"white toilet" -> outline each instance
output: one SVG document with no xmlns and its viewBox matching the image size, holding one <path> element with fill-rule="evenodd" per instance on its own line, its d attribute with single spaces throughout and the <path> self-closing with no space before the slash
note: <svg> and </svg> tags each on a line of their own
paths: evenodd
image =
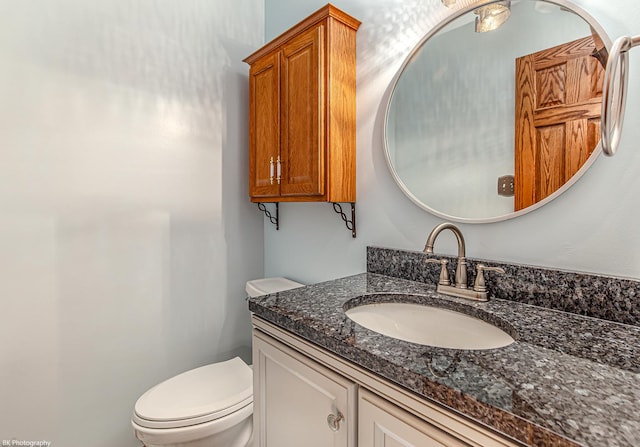
<svg viewBox="0 0 640 447">
<path fill-rule="evenodd" d="M 136 436 L 147 447 L 250 447 L 252 443 L 253 383 L 252 369 L 238 357 L 227 361 L 211 364 L 182 373 L 151 388 L 137 400 L 131 422 Z M 246 287 L 247 294 L 252 297 L 300 287 L 304 285 L 285 278 L 278 277 L 259 279 L 247 282 Z"/>
</svg>

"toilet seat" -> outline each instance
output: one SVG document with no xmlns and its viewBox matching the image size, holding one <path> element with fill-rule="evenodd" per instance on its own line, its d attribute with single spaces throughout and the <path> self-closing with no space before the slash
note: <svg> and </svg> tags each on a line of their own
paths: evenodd
<svg viewBox="0 0 640 447">
<path fill-rule="evenodd" d="M 188 371 L 167 380 L 151 388 L 140 397 L 134 406 L 133 422 L 141 427 L 152 429 L 170 429 L 197 425 L 223 418 L 253 404 L 252 371 L 250 367 L 237 357 L 227 361 L 208 365 Z"/>
</svg>

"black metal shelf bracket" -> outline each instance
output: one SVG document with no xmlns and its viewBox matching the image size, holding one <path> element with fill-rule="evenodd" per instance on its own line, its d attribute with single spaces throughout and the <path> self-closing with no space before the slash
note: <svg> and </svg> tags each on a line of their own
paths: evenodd
<svg viewBox="0 0 640 447">
<path fill-rule="evenodd" d="M 332 203 L 334 211 L 338 214 L 340 214 L 342 219 L 345 223 L 348 230 L 351 230 L 353 238 L 356 238 L 356 221 L 355 206 L 355 202 L 351 202 L 351 220 L 349 220 L 347 216 L 343 211 L 342 206 L 338 203 Z"/>
<path fill-rule="evenodd" d="M 261 210 L 270 221 L 270 222 L 276 226 L 276 230 L 279 230 L 279 203 L 275 201 L 275 216 L 271 214 L 271 213 L 266 207 L 264 203 L 258 202 L 257 204 L 259 209 Z"/>
</svg>

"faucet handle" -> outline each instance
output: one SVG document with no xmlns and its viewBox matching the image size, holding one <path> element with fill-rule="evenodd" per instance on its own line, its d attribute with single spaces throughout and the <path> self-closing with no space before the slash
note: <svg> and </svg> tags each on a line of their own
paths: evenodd
<svg viewBox="0 0 640 447">
<path fill-rule="evenodd" d="M 430 258 L 425 260 L 426 263 L 437 263 L 441 264 L 441 268 L 438 285 L 451 285 L 451 283 L 447 266 L 449 260 L 445 259 L 440 259 Z"/>
<path fill-rule="evenodd" d="M 476 276 L 473 289 L 476 292 L 487 292 L 487 289 L 484 276 L 484 271 L 492 271 L 504 274 L 505 270 L 499 267 L 488 267 L 483 264 L 477 264 L 476 269 L 477 269 Z"/>
</svg>

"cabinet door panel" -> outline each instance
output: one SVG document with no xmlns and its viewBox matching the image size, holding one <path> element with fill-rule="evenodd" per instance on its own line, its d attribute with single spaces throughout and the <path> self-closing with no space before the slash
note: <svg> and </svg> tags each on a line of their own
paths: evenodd
<svg viewBox="0 0 640 447">
<path fill-rule="evenodd" d="M 282 47 L 282 142 L 281 151 L 282 173 L 281 196 L 310 195 L 324 195 L 324 171 L 323 138 L 323 117 L 320 112 L 324 106 L 323 89 L 324 81 L 323 60 L 323 26 L 318 26 L 303 33 Z"/>
<path fill-rule="evenodd" d="M 265 57 L 250 67 L 250 134 L 249 185 L 250 197 L 271 197 L 279 195 L 279 185 L 276 179 L 276 163 L 280 148 L 280 76 L 279 53 L 274 53 Z"/>
<path fill-rule="evenodd" d="M 354 383 L 308 359 L 275 342 L 269 342 L 254 336 L 254 441 L 257 447 L 354 447 L 355 431 L 355 402 L 357 389 Z M 327 422 L 327 416 L 339 412 L 344 416 L 337 431 L 332 431 Z"/>
<path fill-rule="evenodd" d="M 469 447 L 469 445 L 457 439 L 428 423 L 384 400 L 372 393 L 361 388 L 359 393 L 358 406 L 359 411 L 358 422 L 358 440 L 359 446 L 366 447 Z"/>
</svg>

